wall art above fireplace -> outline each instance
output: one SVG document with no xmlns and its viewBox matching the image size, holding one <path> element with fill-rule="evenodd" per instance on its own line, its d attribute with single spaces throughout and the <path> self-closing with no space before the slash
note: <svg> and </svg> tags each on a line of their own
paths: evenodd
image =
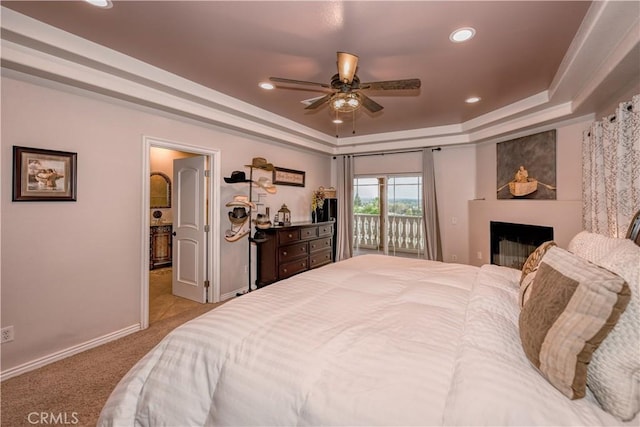
<svg viewBox="0 0 640 427">
<path fill-rule="evenodd" d="M 556 130 L 551 130 L 540 133 L 503 142 L 496 144 L 497 150 L 497 199 L 556 199 Z"/>
</svg>

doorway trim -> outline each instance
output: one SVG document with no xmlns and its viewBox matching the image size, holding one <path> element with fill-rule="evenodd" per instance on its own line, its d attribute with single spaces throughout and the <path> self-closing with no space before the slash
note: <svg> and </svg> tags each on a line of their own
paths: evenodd
<svg viewBox="0 0 640 427">
<path fill-rule="evenodd" d="M 207 192 L 208 204 L 207 221 L 210 226 L 210 231 L 207 235 L 209 251 L 208 276 L 211 283 L 210 303 L 220 302 L 220 240 L 219 236 L 220 224 L 220 209 L 219 205 L 220 193 L 220 182 L 219 173 L 221 166 L 221 154 L 219 150 L 196 146 L 154 137 L 143 135 L 142 142 L 142 197 L 141 212 L 142 218 L 141 243 L 141 299 L 140 303 L 141 309 L 141 316 L 140 321 L 141 329 L 146 329 L 149 325 L 149 271 L 150 237 L 150 179 L 150 151 L 152 147 L 162 148 L 202 155 L 208 157 L 208 171 L 210 179 Z"/>
</svg>

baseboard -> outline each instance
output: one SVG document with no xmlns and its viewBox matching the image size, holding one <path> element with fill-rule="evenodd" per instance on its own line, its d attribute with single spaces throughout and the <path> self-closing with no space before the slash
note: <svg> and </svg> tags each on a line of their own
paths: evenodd
<svg viewBox="0 0 640 427">
<path fill-rule="evenodd" d="M 241 294 L 246 292 L 247 288 L 246 287 L 242 287 L 232 291 L 221 295 L 220 298 L 221 301 L 225 301 L 232 298 L 236 297 L 239 293 Z"/>
<path fill-rule="evenodd" d="M 66 358 L 90 349 L 142 330 L 140 324 L 135 324 L 122 329 L 65 349 L 6 370 L 0 372 L 0 381 L 2 381 Z"/>
</svg>

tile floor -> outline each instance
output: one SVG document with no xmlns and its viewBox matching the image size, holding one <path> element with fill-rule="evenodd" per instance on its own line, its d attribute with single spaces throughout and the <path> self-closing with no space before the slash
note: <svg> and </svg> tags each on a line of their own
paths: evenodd
<svg viewBox="0 0 640 427">
<path fill-rule="evenodd" d="M 158 321 L 178 314 L 193 308 L 201 306 L 202 304 L 183 298 L 172 295 L 171 287 L 172 283 L 172 268 L 170 267 L 149 270 L 149 325 Z"/>
</svg>

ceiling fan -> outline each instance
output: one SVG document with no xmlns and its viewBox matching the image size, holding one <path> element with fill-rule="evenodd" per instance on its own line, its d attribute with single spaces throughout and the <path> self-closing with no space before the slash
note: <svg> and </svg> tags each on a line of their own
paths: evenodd
<svg viewBox="0 0 640 427">
<path fill-rule="evenodd" d="M 333 110 L 345 113 L 352 112 L 362 106 L 373 114 L 385 108 L 361 92 L 365 90 L 397 90 L 418 89 L 421 85 L 420 79 L 412 79 L 381 81 L 362 83 L 356 74 L 358 61 L 358 56 L 344 52 L 337 52 L 337 63 L 338 73 L 333 76 L 329 84 L 305 81 L 276 77 L 269 77 L 272 82 L 298 85 L 319 86 L 332 92 L 313 100 L 304 108 L 311 110 L 316 109 L 323 105 L 328 103 Z"/>
</svg>

